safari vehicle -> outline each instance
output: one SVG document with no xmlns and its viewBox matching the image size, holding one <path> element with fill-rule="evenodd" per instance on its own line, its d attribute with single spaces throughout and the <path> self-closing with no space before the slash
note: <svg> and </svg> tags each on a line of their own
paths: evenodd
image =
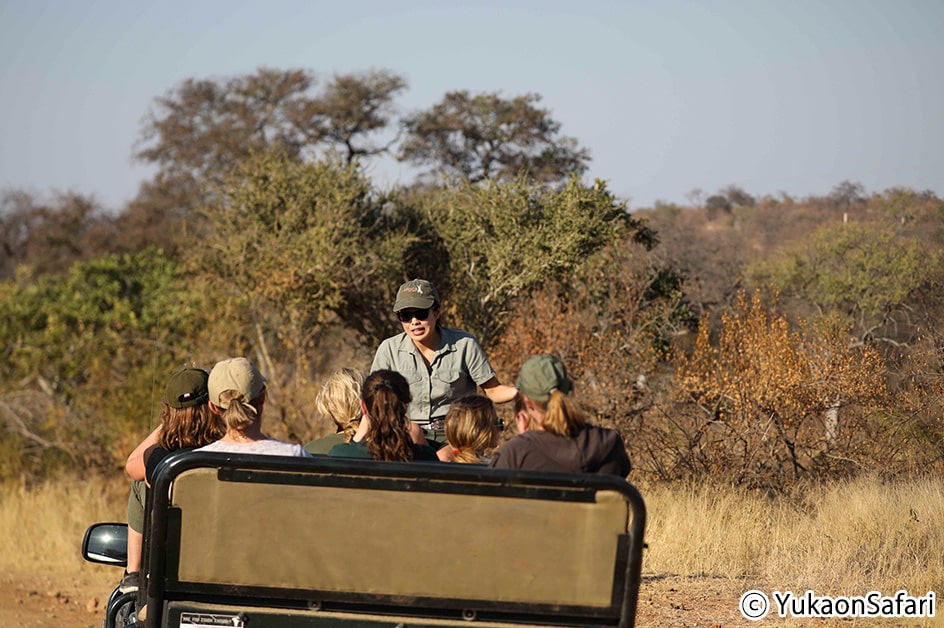
<svg viewBox="0 0 944 628">
<path fill-rule="evenodd" d="M 492 628 L 530 626 L 634 626 L 640 579 L 646 506 L 633 485 L 612 476 L 505 471 L 472 465 L 382 462 L 322 457 L 311 459 L 190 452 L 171 455 L 162 465 L 149 492 L 141 589 L 137 594 L 112 595 L 106 611 L 105 628 L 115 625 L 119 608 L 137 596 L 145 627 L 203 628 L 334 627 L 342 628 L 483 626 Z M 82 556 L 94 562 L 124 565 L 126 528 L 120 524 L 95 524 L 86 532 Z"/>
</svg>

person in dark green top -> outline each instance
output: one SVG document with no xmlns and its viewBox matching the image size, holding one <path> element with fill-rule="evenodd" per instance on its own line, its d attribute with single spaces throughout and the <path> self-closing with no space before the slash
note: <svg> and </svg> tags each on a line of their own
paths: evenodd
<svg viewBox="0 0 944 628">
<path fill-rule="evenodd" d="M 369 375 L 362 386 L 360 403 L 363 416 L 357 431 L 349 443 L 338 443 L 328 451 L 330 456 L 361 458 L 390 461 L 422 461 L 439 462 L 435 450 L 427 445 L 414 443 L 409 427 L 408 408 L 411 398 L 409 385 L 404 377 L 396 371 L 378 370 Z"/>
</svg>

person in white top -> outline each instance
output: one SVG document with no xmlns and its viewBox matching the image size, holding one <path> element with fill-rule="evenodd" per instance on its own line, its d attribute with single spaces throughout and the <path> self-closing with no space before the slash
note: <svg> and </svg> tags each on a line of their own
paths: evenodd
<svg viewBox="0 0 944 628">
<path fill-rule="evenodd" d="M 237 357 L 218 362 L 209 373 L 208 386 L 210 411 L 221 415 L 226 428 L 224 436 L 218 440 L 195 451 L 200 451 L 308 457 L 312 456 L 301 445 L 284 442 L 267 437 L 261 430 L 262 415 L 266 397 L 266 380 L 254 365 L 245 358 Z"/>
</svg>

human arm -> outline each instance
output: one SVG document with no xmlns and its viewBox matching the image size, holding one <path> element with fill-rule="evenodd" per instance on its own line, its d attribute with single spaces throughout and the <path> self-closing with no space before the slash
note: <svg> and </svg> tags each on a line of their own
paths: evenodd
<svg viewBox="0 0 944 628">
<path fill-rule="evenodd" d="M 129 476 L 134 480 L 142 481 L 146 479 L 146 468 L 145 463 L 148 453 L 157 446 L 157 438 L 162 426 L 158 425 L 134 450 L 127 459 L 125 469 Z"/>
<path fill-rule="evenodd" d="M 505 403 L 513 400 L 518 391 L 516 387 L 500 383 L 496 376 L 494 376 L 480 385 L 484 393 L 493 403 Z"/>
</svg>

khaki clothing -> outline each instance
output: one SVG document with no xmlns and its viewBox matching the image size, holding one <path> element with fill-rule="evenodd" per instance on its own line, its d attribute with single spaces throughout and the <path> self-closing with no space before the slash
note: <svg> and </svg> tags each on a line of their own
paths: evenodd
<svg viewBox="0 0 944 628">
<path fill-rule="evenodd" d="M 321 454 L 326 455 L 335 445 L 344 443 L 344 432 L 338 432 L 311 441 L 305 445 L 305 449 L 312 454 Z"/>
<path fill-rule="evenodd" d="M 444 420 L 452 401 L 477 392 L 477 387 L 496 375 L 477 339 L 467 332 L 446 328 L 440 328 L 440 344 L 429 367 L 411 339 L 405 332 L 384 340 L 378 348 L 371 367 L 371 372 L 382 369 L 395 370 L 405 377 L 410 387 L 412 398 L 409 408 L 409 419 L 428 429 L 432 426 L 438 434 L 442 427 L 438 422 Z"/>
</svg>

